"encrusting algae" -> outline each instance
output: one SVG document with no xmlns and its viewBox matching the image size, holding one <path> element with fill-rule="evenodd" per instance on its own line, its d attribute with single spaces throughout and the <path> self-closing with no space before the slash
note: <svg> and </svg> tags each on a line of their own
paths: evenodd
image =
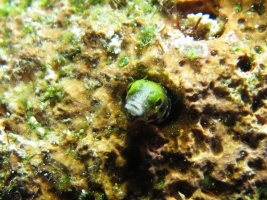
<svg viewBox="0 0 267 200">
<path fill-rule="evenodd" d="M 267 4 L 265 0 L 217 0 L 152 0 L 145 1 L 137 0 L 130 1 L 124 0 L 62 0 L 58 1 L 48 0 L 14 1 L 0 0 L 0 195 L 0 199 L 102 199 L 160 199 L 267 199 L 266 149 L 267 139 L 267 90 L 266 86 L 267 70 L 266 10 Z M 171 102 L 171 107 L 165 107 L 169 114 L 167 118 L 156 111 L 156 120 L 134 121 L 128 119 L 127 108 L 127 99 L 128 85 L 139 80 L 151 83 L 163 88 Z"/>
</svg>

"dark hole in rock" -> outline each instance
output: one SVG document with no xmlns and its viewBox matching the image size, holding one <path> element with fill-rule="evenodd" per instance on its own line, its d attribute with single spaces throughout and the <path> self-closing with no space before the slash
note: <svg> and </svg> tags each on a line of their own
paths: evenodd
<svg viewBox="0 0 267 200">
<path fill-rule="evenodd" d="M 235 171 L 235 165 L 231 164 L 230 164 L 228 165 L 227 165 L 226 169 L 227 173 L 230 173 L 232 175 Z"/>
<path fill-rule="evenodd" d="M 262 90 L 259 92 L 260 99 L 261 98 L 266 100 L 267 98 L 267 88 Z"/>
<path fill-rule="evenodd" d="M 15 123 L 9 120 L 10 121 L 5 121 L 4 124 L 4 128 L 5 132 L 9 133 L 10 132 L 16 132 L 17 131 L 16 128 L 17 128 Z"/>
<path fill-rule="evenodd" d="M 243 25 L 245 24 L 245 19 L 244 18 L 240 18 L 239 20 L 238 18 L 238 24 Z"/>
<path fill-rule="evenodd" d="M 238 119 L 238 113 L 231 112 L 227 112 L 223 114 L 222 114 L 221 118 L 223 122 L 226 126 L 234 126 L 236 123 Z"/>
<path fill-rule="evenodd" d="M 185 173 L 191 168 L 192 164 L 190 161 L 189 162 L 185 156 L 185 155 L 178 153 L 173 153 L 169 152 L 164 154 L 164 158 L 165 162 L 169 164 L 170 168 L 173 168 L 178 170 L 182 172 L 183 173 Z"/>
<path fill-rule="evenodd" d="M 238 58 L 238 61 L 236 67 L 240 69 L 241 71 L 245 72 L 250 71 L 252 67 L 251 64 L 250 58 L 247 56 L 242 56 Z"/>
<path fill-rule="evenodd" d="M 198 129 L 193 129 L 192 131 L 195 142 L 196 148 L 200 151 L 205 150 L 207 145 L 206 146 L 207 138 L 204 134 L 202 130 Z"/>
<path fill-rule="evenodd" d="M 200 122 L 201 126 L 205 129 L 209 127 L 210 125 L 210 120 L 206 117 L 202 117 L 200 120 Z"/>
<path fill-rule="evenodd" d="M 249 146 L 253 149 L 256 149 L 259 145 L 260 141 L 264 139 L 267 136 L 264 134 L 252 132 L 250 132 L 245 134 L 240 135 L 241 141 L 248 145 Z"/>
<path fill-rule="evenodd" d="M 255 115 L 257 119 L 257 123 L 262 125 L 266 124 L 266 118 L 260 115 Z"/>
<path fill-rule="evenodd" d="M 221 87 L 217 87 L 213 89 L 213 92 L 215 96 L 220 98 L 224 98 L 228 97 L 230 93 L 228 93 L 230 92 L 226 90 L 228 89 Z"/>
<path fill-rule="evenodd" d="M 6 65 L 7 63 L 8 62 L 4 59 L 0 57 L 0 65 Z"/>
<path fill-rule="evenodd" d="M 218 119 L 220 115 L 219 111 L 211 105 L 207 105 L 205 108 L 204 106 L 203 113 L 204 114 L 211 117 L 215 119 Z"/>
<path fill-rule="evenodd" d="M 241 96 L 241 100 L 245 103 L 249 103 L 250 101 L 250 96 L 247 90 L 243 89 L 245 90 L 243 90 L 240 92 Z"/>
<path fill-rule="evenodd" d="M 201 168 L 200 166 L 200 171 L 207 173 L 211 173 L 217 165 L 216 164 L 216 163 L 209 161 L 205 161 L 205 163 L 202 163 Z"/>
<path fill-rule="evenodd" d="M 259 25 L 257 29 L 259 30 L 257 31 L 261 33 L 264 32 L 266 29 L 266 25 Z"/>
<path fill-rule="evenodd" d="M 244 183 L 248 181 L 248 180 L 252 178 L 251 175 L 250 173 L 250 175 L 246 174 L 241 174 L 243 175 L 237 176 L 237 178 L 232 181 L 234 182 L 233 186 L 236 190 L 238 192 L 243 191 L 244 191 L 244 195 L 245 194 L 250 194 L 248 193 L 253 192 L 250 188 L 246 188 L 245 191 L 244 190 Z"/>
<path fill-rule="evenodd" d="M 253 112 L 257 111 L 259 108 L 263 106 L 263 104 L 261 98 L 259 96 L 255 96 L 257 97 L 254 97 L 252 103 L 251 108 Z"/>
<path fill-rule="evenodd" d="M 221 142 L 221 139 L 218 137 L 213 137 L 215 138 L 211 138 L 210 143 L 210 147 L 213 153 L 216 154 L 220 153 L 224 150 L 223 149 Z"/>
<path fill-rule="evenodd" d="M 253 3 L 255 4 L 252 4 L 249 10 L 252 12 L 255 12 L 259 15 L 261 15 L 265 13 L 265 8 L 264 3 L 258 3 L 260 4 Z"/>
<path fill-rule="evenodd" d="M 119 155 L 114 151 L 110 152 L 106 155 L 107 157 L 107 161 L 106 159 L 105 165 L 104 165 L 108 172 L 110 177 L 112 177 L 113 180 L 111 181 L 118 183 L 123 183 L 121 182 L 126 181 L 122 179 L 121 174 L 123 174 L 123 170 L 125 170 L 121 167 L 116 165 L 116 158 L 121 155 Z"/>
<path fill-rule="evenodd" d="M 70 47 L 65 49 L 61 51 L 60 52 L 60 53 L 63 57 L 68 59 L 72 61 L 74 61 L 74 59 L 77 55 L 81 53 L 81 49 L 80 48 L 76 48 Z"/>
<path fill-rule="evenodd" d="M 8 113 L 7 105 L 2 103 L 0 100 L 0 116 L 2 117 L 6 115 L 6 113 Z"/>
<path fill-rule="evenodd" d="M 233 88 L 235 88 L 241 85 L 243 85 L 242 81 L 238 79 L 237 80 L 235 79 L 236 80 L 231 80 L 231 81 L 228 86 L 228 87 Z"/>
<path fill-rule="evenodd" d="M 220 195 L 224 193 L 230 194 L 233 193 L 236 188 L 226 182 L 223 182 L 212 177 L 209 172 L 205 172 L 204 174 L 204 178 L 201 185 L 201 188 L 204 193 L 211 193 L 215 195 Z"/>
<path fill-rule="evenodd" d="M 200 116 L 200 112 L 196 109 L 192 108 L 193 109 L 189 109 L 187 112 L 187 120 L 191 122 L 192 123 L 197 123 L 199 120 Z"/>
<path fill-rule="evenodd" d="M 182 181 L 176 181 L 172 183 L 171 183 L 167 186 L 167 190 L 166 192 L 168 195 L 176 197 L 176 198 L 180 197 L 178 193 L 178 192 L 182 194 L 187 198 L 191 197 L 194 192 L 195 192 L 196 188 L 186 181 L 180 180 Z"/>
<path fill-rule="evenodd" d="M 254 158 L 248 161 L 248 166 L 256 170 L 262 170 L 266 168 L 266 166 L 264 160 L 261 158 Z"/>
<path fill-rule="evenodd" d="M 220 65 L 225 65 L 226 64 L 226 60 L 224 59 L 220 59 L 219 62 Z"/>
<path fill-rule="evenodd" d="M 240 151 L 239 153 L 239 157 L 236 158 L 237 163 L 238 162 L 245 159 L 247 157 L 248 153 L 245 151 Z"/>
<path fill-rule="evenodd" d="M 254 50 L 257 54 L 259 54 L 263 53 L 263 50 L 261 46 L 256 46 L 255 45 Z"/>
<path fill-rule="evenodd" d="M 98 33 L 94 32 L 96 31 L 90 30 L 88 31 L 87 31 L 83 37 L 83 40 L 85 44 L 92 48 L 103 47 L 102 43 L 104 42 L 100 39 L 102 38 L 105 38 L 105 35 L 101 33 L 102 34 Z"/>
<path fill-rule="evenodd" d="M 186 61 L 185 60 L 182 60 L 179 62 L 179 66 L 182 67 L 186 64 Z"/>
<path fill-rule="evenodd" d="M 90 158 L 91 157 L 89 149 L 90 148 L 89 145 L 83 145 L 81 148 L 77 149 L 77 154 L 81 160 L 81 161 L 85 161 L 84 162 Z M 93 154 L 92 151 L 91 153 Z"/>
<path fill-rule="evenodd" d="M 196 93 L 192 94 L 192 95 L 187 97 L 188 100 L 192 102 L 195 102 L 199 100 L 199 94 L 197 93 Z"/>
<path fill-rule="evenodd" d="M 211 81 L 209 85 L 209 89 L 212 90 L 213 90 L 214 86 L 215 86 L 215 82 L 213 81 Z"/>
<path fill-rule="evenodd" d="M 211 53 L 212 56 L 216 56 L 218 53 L 218 51 L 216 50 L 212 50 Z"/>
<path fill-rule="evenodd" d="M 201 142 L 205 140 L 206 136 L 205 138 L 203 131 L 199 129 L 192 129 L 192 132 L 197 142 Z"/>
<path fill-rule="evenodd" d="M 100 61 L 100 56 L 97 54 L 95 54 L 91 56 L 84 56 L 83 54 L 82 59 L 85 63 L 88 68 L 95 68 L 99 65 Z"/>
</svg>

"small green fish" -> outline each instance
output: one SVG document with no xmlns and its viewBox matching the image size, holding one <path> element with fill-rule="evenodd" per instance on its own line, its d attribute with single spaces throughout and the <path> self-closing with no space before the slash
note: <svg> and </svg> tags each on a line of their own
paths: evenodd
<svg viewBox="0 0 267 200">
<path fill-rule="evenodd" d="M 166 89 L 159 84 L 152 81 L 141 79 L 143 80 L 138 80 L 134 82 L 129 86 L 126 98 L 126 102 L 125 107 L 127 111 L 129 118 L 135 121 L 154 122 L 158 123 L 164 121 L 168 117 L 171 105 L 170 99 L 168 98 Z"/>
</svg>

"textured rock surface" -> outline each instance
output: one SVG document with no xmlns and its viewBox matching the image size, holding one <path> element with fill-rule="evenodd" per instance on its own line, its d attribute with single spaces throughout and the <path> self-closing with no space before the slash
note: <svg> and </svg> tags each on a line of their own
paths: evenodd
<svg viewBox="0 0 267 200">
<path fill-rule="evenodd" d="M 266 4 L 265 0 L 219 1 L 184 0 L 180 1 L 98 1 L 37 1 L 10 2 L 1 0 L 0 11 L 0 150 L 1 157 L 0 170 L 0 195 L 2 199 L 181 199 L 267 199 L 267 118 L 267 90 L 266 86 L 267 74 Z M 173 102 L 171 116 L 163 124 L 139 124 L 128 121 L 125 114 L 124 105 L 125 92 L 129 83 L 142 77 L 162 84 L 168 89 Z"/>
</svg>

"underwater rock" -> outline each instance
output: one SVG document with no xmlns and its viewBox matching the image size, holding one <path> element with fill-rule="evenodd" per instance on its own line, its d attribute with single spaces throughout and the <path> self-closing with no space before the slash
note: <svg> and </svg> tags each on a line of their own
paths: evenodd
<svg viewBox="0 0 267 200">
<path fill-rule="evenodd" d="M 11 3 L 3 2 L 0 6 L 0 159 L 0 199 L 139 199 L 267 199 L 267 171 L 266 155 L 267 133 L 267 90 L 266 86 L 267 72 L 266 29 L 267 25 L 266 2 L 249 0 L 235 1 L 174 0 L 142 1 L 88 1 L 84 2 L 71 0 L 47 1 L 26 1 L 18 0 Z M 124 109 L 131 98 L 131 88 L 134 90 L 135 97 L 144 103 L 155 86 L 160 94 L 159 104 L 164 105 L 161 110 L 148 108 L 155 113 L 154 122 L 148 123 L 130 121 Z M 149 87 L 134 89 L 135 84 L 134 80 L 149 83 Z M 145 122 L 152 120 L 147 112 L 143 118 Z M 172 95 L 166 94 L 162 86 L 171 91 Z M 130 107 L 126 106 L 131 114 L 137 114 Z M 158 99 L 153 98 L 152 103 L 156 105 Z M 172 102 L 171 110 L 169 104 L 169 97 Z M 144 81 L 153 79 L 153 83 Z M 126 87 L 132 83 L 130 90 Z"/>
</svg>

